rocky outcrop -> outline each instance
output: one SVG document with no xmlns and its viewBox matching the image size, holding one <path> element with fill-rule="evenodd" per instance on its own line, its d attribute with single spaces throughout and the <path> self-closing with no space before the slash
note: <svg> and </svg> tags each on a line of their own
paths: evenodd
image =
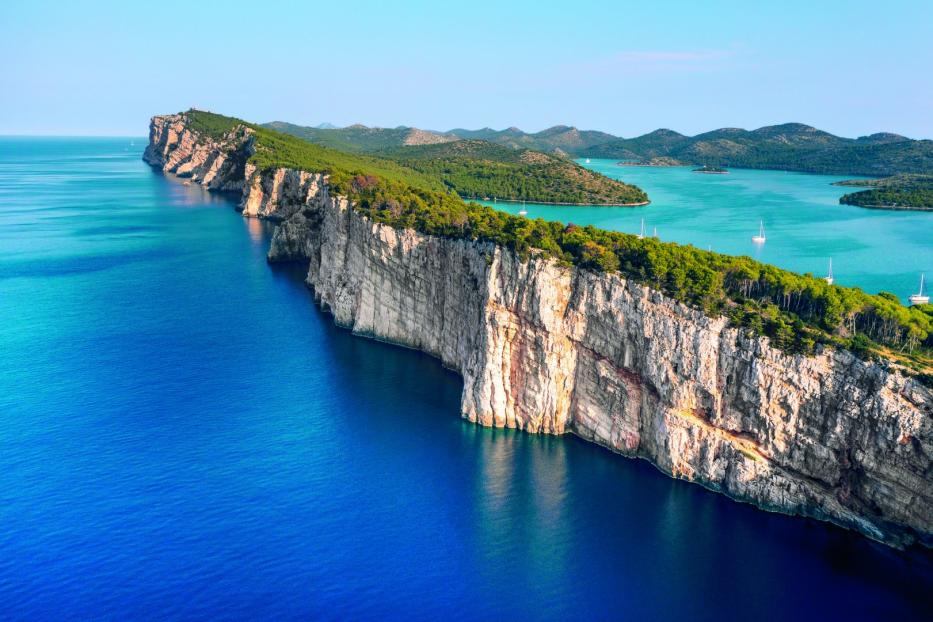
<svg viewBox="0 0 933 622">
<path fill-rule="evenodd" d="M 596 274 L 535 256 L 523 262 L 511 251 L 483 243 L 438 238 L 374 223 L 355 211 L 344 197 L 329 195 L 326 175 L 291 170 L 255 171 L 248 165 L 237 168 L 223 163 L 242 159 L 251 144 L 248 134 L 211 141 L 186 128 L 184 116 L 155 117 L 145 159 L 166 171 L 187 175 L 211 188 L 241 188 L 243 214 L 279 220 L 269 252 L 269 259 L 307 261 L 307 280 L 321 306 L 332 313 L 337 323 L 357 333 L 429 352 L 463 376 L 462 415 L 479 424 L 558 434 L 570 432 L 626 455 L 645 458 L 665 472 L 771 510 L 826 519 L 898 547 L 918 540 L 933 546 L 933 393 L 928 387 L 881 364 L 865 362 L 844 351 L 827 349 L 812 357 L 789 355 L 728 325 L 724 318 L 710 317 L 618 275 Z"/>
</svg>

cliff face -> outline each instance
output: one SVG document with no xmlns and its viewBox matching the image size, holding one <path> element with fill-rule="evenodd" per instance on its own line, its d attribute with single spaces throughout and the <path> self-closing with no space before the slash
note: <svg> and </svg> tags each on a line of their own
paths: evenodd
<svg viewBox="0 0 933 622">
<path fill-rule="evenodd" d="M 334 315 L 336 322 L 360 334 L 416 348 L 434 355 L 463 376 L 462 415 L 480 424 L 557 434 L 571 432 L 623 454 L 648 459 L 661 470 L 771 510 L 826 519 L 897 546 L 917 541 L 933 546 L 933 392 L 916 381 L 842 351 L 828 349 L 814 357 L 792 356 L 770 347 L 766 339 L 749 336 L 657 292 L 615 275 L 595 274 L 535 257 L 523 262 L 512 252 L 488 244 L 436 238 L 371 222 L 353 210 L 345 198 L 329 195 L 326 175 L 282 169 L 260 172 L 243 163 L 253 144 L 248 133 L 215 142 L 190 130 L 183 116 L 154 117 L 146 161 L 215 189 L 241 189 L 243 214 L 279 220 L 269 253 L 270 260 L 302 260 L 309 265 L 307 280 L 320 304 Z"/>
</svg>

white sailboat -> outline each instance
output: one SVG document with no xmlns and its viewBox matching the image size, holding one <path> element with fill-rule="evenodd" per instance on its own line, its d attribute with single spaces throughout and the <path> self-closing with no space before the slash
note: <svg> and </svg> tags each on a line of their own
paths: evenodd
<svg viewBox="0 0 933 622">
<path fill-rule="evenodd" d="M 834 284 L 834 279 L 832 267 L 832 260 L 830 257 L 829 262 L 829 267 L 827 276 L 823 279 L 830 285 Z"/>
<path fill-rule="evenodd" d="M 658 237 L 657 229 L 655 226 L 653 229 L 653 237 L 657 239 Z"/>
<path fill-rule="evenodd" d="M 751 238 L 753 242 L 757 244 L 761 244 L 765 243 L 766 239 L 764 230 L 763 225 L 763 221 L 760 221 L 760 226 L 759 233 Z"/>
<path fill-rule="evenodd" d="M 920 287 L 918 293 L 911 295 L 908 299 L 911 305 L 915 305 L 928 304 L 930 300 L 929 296 L 923 294 L 924 274 L 921 274 Z"/>
<path fill-rule="evenodd" d="M 590 159 L 588 157 L 585 161 L 586 164 L 589 164 L 590 163 Z"/>
<path fill-rule="evenodd" d="M 643 217 L 641 220 L 641 225 L 640 232 L 637 237 L 639 238 L 637 239 L 644 239 L 645 237 L 645 223 Z"/>
<path fill-rule="evenodd" d="M 527 215 L 527 211 L 525 208 L 525 200 L 523 200 L 522 203 L 522 209 L 517 213 L 521 216 L 523 216 Z"/>
</svg>

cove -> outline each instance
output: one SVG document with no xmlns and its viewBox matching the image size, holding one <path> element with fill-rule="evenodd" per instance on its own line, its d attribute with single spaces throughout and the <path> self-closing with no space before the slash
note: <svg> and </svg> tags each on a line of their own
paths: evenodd
<svg viewBox="0 0 933 622">
<path fill-rule="evenodd" d="M 847 177 L 765 170 L 732 169 L 725 176 L 694 173 L 691 167 L 655 167 L 619 166 L 616 160 L 594 159 L 578 163 L 610 177 L 637 185 L 647 192 L 652 203 L 643 207 L 574 207 L 526 204 L 527 217 L 589 225 L 637 234 L 643 218 L 648 236 L 656 229 L 660 239 L 732 255 L 744 255 L 797 272 L 825 276 L 831 257 L 836 285 L 860 287 L 868 293 L 893 292 L 906 304 L 908 296 L 917 290 L 920 272 L 933 273 L 933 213 L 912 211 L 886 212 L 838 204 L 838 198 L 852 189 L 830 185 Z M 765 226 L 767 241 L 762 247 L 752 243 L 751 237 L 757 233 L 760 220 Z M 515 214 L 523 208 L 520 204 L 498 203 L 494 207 Z"/>
</svg>

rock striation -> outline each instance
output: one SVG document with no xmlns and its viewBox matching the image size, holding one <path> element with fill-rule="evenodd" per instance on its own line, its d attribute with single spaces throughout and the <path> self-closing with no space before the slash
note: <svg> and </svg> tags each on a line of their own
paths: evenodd
<svg viewBox="0 0 933 622">
<path fill-rule="evenodd" d="M 153 117 L 146 162 L 216 190 L 240 191 L 243 215 L 278 220 L 269 251 L 269 261 L 302 261 L 308 265 L 307 281 L 321 307 L 333 314 L 336 323 L 359 334 L 427 351 L 463 376 L 462 416 L 478 424 L 516 428 L 535 433 L 572 433 L 625 455 L 647 459 L 664 472 L 771 510 L 828 520 L 894 546 L 933 542 L 933 390 L 881 363 L 866 362 L 845 351 L 827 348 L 813 357 L 788 354 L 715 318 L 617 275 L 593 273 L 534 256 L 524 262 L 510 251 L 487 243 L 444 239 L 374 223 L 357 212 L 345 197 L 330 195 L 326 174 L 286 169 L 258 171 L 246 161 L 253 147 L 250 132 L 242 129 L 218 141 L 189 129 L 184 114 Z"/>
</svg>

